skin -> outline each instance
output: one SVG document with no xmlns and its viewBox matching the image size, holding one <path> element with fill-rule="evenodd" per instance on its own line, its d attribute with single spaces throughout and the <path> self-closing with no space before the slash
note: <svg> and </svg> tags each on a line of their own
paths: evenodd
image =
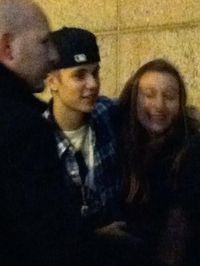
<svg viewBox="0 0 200 266">
<path fill-rule="evenodd" d="M 30 1 L 24 1 L 4 0 L 5 5 L 3 10 L 0 13 L 0 22 L 4 17 L 9 18 L 9 26 L 4 22 L 0 28 L 0 62 L 24 79 L 32 86 L 32 92 L 39 92 L 43 88 L 41 85 L 43 80 L 53 64 L 58 60 L 58 54 L 52 43 L 48 40 L 49 30 L 49 26 L 45 16 L 38 6 L 37 6 Z"/>
<path fill-rule="evenodd" d="M 49 75 L 48 79 L 48 83 L 51 89 L 52 94 L 54 103 L 53 108 L 54 115 L 60 127 L 65 130 L 73 130 L 78 128 L 84 124 L 88 113 L 90 113 L 94 107 L 99 93 L 100 82 L 99 81 L 99 63 L 94 63 L 92 64 L 87 64 L 75 67 L 66 68 L 54 72 Z"/>
<path fill-rule="evenodd" d="M 179 114 L 180 110 L 180 106 L 179 85 L 176 79 L 171 74 L 158 72 L 146 72 L 141 78 L 139 82 L 138 94 L 137 103 L 137 111 L 138 119 L 141 124 L 147 131 L 151 136 L 156 136 L 161 135 L 167 130 L 168 130 Z"/>
</svg>

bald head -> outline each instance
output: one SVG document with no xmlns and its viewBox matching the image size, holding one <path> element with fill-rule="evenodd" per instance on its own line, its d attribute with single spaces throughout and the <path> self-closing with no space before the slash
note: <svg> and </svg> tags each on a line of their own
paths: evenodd
<svg viewBox="0 0 200 266">
<path fill-rule="evenodd" d="M 17 33 L 24 30 L 28 27 L 34 27 L 42 23 L 44 23 L 48 24 L 46 17 L 40 8 L 33 1 L 27 0 L 0 0 L 0 34 L 4 33 L 5 32 Z"/>
<path fill-rule="evenodd" d="M 40 7 L 30 0 L 0 0 L 0 62 L 30 83 L 34 88 L 38 88 L 38 84 L 42 81 L 48 71 L 51 64 L 57 57 L 57 53 L 48 39 L 49 27 L 47 19 Z"/>
</svg>

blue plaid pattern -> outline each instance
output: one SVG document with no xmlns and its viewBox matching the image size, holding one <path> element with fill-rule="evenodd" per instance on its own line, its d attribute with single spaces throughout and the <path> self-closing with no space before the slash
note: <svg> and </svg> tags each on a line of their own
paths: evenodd
<svg viewBox="0 0 200 266">
<path fill-rule="evenodd" d="M 94 147 L 94 187 L 92 188 L 86 188 L 90 190 L 87 200 L 89 204 L 91 212 L 94 213 L 104 210 L 113 214 L 113 216 L 116 212 L 117 197 L 119 190 L 119 180 L 116 162 L 117 162 L 116 153 L 116 139 L 114 127 L 115 116 L 117 115 L 117 102 L 111 100 L 106 97 L 99 97 L 94 109 L 90 115 L 89 120 L 89 125 L 95 138 Z M 64 161 L 66 173 L 66 178 L 71 178 L 75 183 L 80 181 L 79 171 L 79 167 L 75 157 L 75 151 L 69 140 L 58 127 L 55 122 L 50 108 L 48 108 L 43 115 L 55 128 L 55 136 L 56 136 L 58 152 L 60 157 Z"/>
</svg>

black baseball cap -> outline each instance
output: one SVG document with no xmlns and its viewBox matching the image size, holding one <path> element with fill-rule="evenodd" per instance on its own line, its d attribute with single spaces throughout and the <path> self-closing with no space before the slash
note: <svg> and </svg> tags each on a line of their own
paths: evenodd
<svg viewBox="0 0 200 266">
<path fill-rule="evenodd" d="M 50 39 L 54 44 L 60 56 L 60 61 L 56 64 L 54 69 L 68 68 L 69 67 L 78 66 L 84 64 L 95 63 L 100 61 L 99 49 L 97 44 L 96 37 L 93 33 L 85 29 L 72 27 L 64 27 L 56 31 L 50 32 Z"/>
</svg>

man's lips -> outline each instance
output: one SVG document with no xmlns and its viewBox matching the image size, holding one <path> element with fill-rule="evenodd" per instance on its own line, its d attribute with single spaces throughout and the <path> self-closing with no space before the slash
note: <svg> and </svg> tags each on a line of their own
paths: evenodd
<svg viewBox="0 0 200 266">
<path fill-rule="evenodd" d="M 96 100 L 97 96 L 96 94 L 93 94 L 91 95 L 84 96 L 81 98 L 92 101 Z"/>
</svg>

